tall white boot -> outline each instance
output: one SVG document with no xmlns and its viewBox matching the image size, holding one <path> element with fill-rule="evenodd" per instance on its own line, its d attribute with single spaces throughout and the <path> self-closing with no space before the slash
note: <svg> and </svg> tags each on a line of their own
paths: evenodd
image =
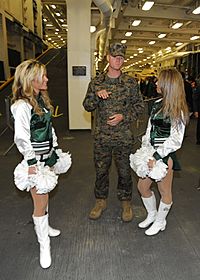
<svg viewBox="0 0 200 280">
<path fill-rule="evenodd" d="M 39 244 L 40 244 L 40 264 L 42 268 L 46 268 L 50 267 L 51 263 L 50 243 L 50 240 L 48 230 L 48 214 L 44 215 L 46 216 L 37 217 L 33 216 L 34 226 L 35 224 L 35 230 Z"/>
<path fill-rule="evenodd" d="M 152 192 L 152 196 L 148 198 L 141 197 L 144 205 L 147 211 L 147 218 L 145 220 L 138 224 L 138 227 L 142 228 L 146 228 L 147 227 L 155 221 L 157 215 L 156 200 L 154 193 L 155 192 Z"/>
<path fill-rule="evenodd" d="M 56 237 L 60 235 L 61 233 L 61 231 L 57 229 L 53 228 L 49 225 L 48 226 L 48 233 L 50 237 Z M 46 213 L 48 213 L 48 208 L 49 208 L 47 204 Z"/>
<path fill-rule="evenodd" d="M 172 203 L 168 204 L 166 204 L 161 201 L 160 202 L 160 203 L 156 219 L 152 225 L 149 229 L 145 231 L 145 234 L 149 236 L 157 234 L 160 231 L 164 231 L 166 227 L 167 222 L 166 221 L 166 217 L 169 212 L 170 209 L 172 205 Z"/>
</svg>

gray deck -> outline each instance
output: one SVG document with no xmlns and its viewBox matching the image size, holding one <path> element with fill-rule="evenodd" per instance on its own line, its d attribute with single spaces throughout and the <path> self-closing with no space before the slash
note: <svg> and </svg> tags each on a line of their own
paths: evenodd
<svg viewBox="0 0 200 280">
<path fill-rule="evenodd" d="M 120 205 L 116 197 L 116 172 L 113 165 L 111 172 L 111 182 L 110 195 L 108 201 L 108 208 L 101 219 L 97 221 L 89 221 L 88 213 L 94 202 L 93 192 L 94 170 L 92 155 L 92 138 L 89 131 L 75 131 L 61 137 L 61 145 L 64 150 L 69 150 L 73 156 L 73 165 L 68 174 L 60 176 L 59 187 L 51 194 L 50 205 L 50 223 L 62 230 L 61 237 L 51 239 L 52 253 L 52 266 L 46 270 L 41 269 L 39 265 L 39 247 L 37 243 L 31 219 L 32 209 L 32 204 L 29 194 L 17 190 L 13 183 L 13 169 L 20 159 L 19 154 L 15 148 L 10 151 L 6 157 L 1 156 L 1 171 L 0 184 L 1 188 L 0 203 L 0 226 L 1 230 L 0 247 L 0 280 L 33 280 L 37 279 L 41 280 L 51 279 L 66 280 L 126 280 L 130 279 L 139 280 L 189 280 L 195 280 L 200 279 L 200 194 L 198 189 L 200 170 L 199 156 L 200 146 L 195 145 L 194 132 L 195 121 L 193 119 L 187 131 L 183 148 L 179 153 L 183 170 L 175 175 L 173 192 L 174 196 L 174 204 L 170 213 L 166 230 L 156 236 L 148 237 L 144 235 L 144 231 L 137 227 L 138 222 L 142 220 L 145 214 L 141 201 L 136 189 L 136 179 L 133 173 L 134 189 L 133 206 L 136 218 L 130 223 L 122 223 L 120 216 Z M 154 185 L 156 195 L 158 196 L 157 190 Z"/>
</svg>

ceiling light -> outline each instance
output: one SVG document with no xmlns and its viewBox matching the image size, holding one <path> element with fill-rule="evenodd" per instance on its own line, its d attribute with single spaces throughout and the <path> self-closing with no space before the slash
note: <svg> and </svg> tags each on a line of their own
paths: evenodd
<svg viewBox="0 0 200 280">
<path fill-rule="evenodd" d="M 52 27 L 54 25 L 52 24 L 46 24 L 47 27 Z"/>
<path fill-rule="evenodd" d="M 138 48 L 138 52 L 139 51 L 143 50 L 143 48 Z"/>
<path fill-rule="evenodd" d="M 60 19 L 59 18 L 60 22 L 64 22 L 64 19 Z"/>
<path fill-rule="evenodd" d="M 67 28 L 69 26 L 66 24 L 62 24 L 62 28 L 63 27 Z"/>
<path fill-rule="evenodd" d="M 55 35 L 58 35 L 58 32 L 55 32 Z"/>
<path fill-rule="evenodd" d="M 171 47 L 168 47 L 164 49 L 167 51 L 171 50 Z"/>
<path fill-rule="evenodd" d="M 179 42 L 174 45 L 176 46 L 180 46 L 184 43 Z"/>
<path fill-rule="evenodd" d="M 200 6 L 198 7 L 191 12 L 194 14 L 200 14 Z"/>
<path fill-rule="evenodd" d="M 196 40 L 200 38 L 200 36 L 196 35 L 197 36 L 193 36 L 189 39 L 192 40 Z"/>
<path fill-rule="evenodd" d="M 130 31 L 128 32 L 126 32 L 125 35 L 126 37 L 130 37 L 132 34 L 132 32 Z"/>
<path fill-rule="evenodd" d="M 142 10 L 147 11 L 151 9 L 154 4 L 154 1 L 146 1 L 142 7 Z"/>
<path fill-rule="evenodd" d="M 151 41 L 150 40 L 149 45 L 151 45 L 155 44 L 155 41 Z"/>
<path fill-rule="evenodd" d="M 166 37 L 167 34 L 166 33 L 162 33 L 158 35 L 158 38 L 162 38 Z"/>
<path fill-rule="evenodd" d="M 55 13 L 58 17 L 62 15 L 58 12 Z"/>
<path fill-rule="evenodd" d="M 178 22 L 174 24 L 171 26 L 171 28 L 176 29 L 180 28 L 183 24 L 184 23 Z"/>
<path fill-rule="evenodd" d="M 121 43 L 124 44 L 128 41 L 126 40 L 121 40 Z"/>
<path fill-rule="evenodd" d="M 132 26 L 138 26 L 141 22 L 141 20 L 135 20 L 132 22 Z"/>
<path fill-rule="evenodd" d="M 52 8 L 55 9 L 56 9 L 56 6 L 55 5 L 51 5 Z"/>
<path fill-rule="evenodd" d="M 90 26 L 90 32 L 93 33 L 96 31 L 96 26 Z"/>
<path fill-rule="evenodd" d="M 47 19 L 45 18 L 42 20 L 45 22 L 47 22 Z"/>
<path fill-rule="evenodd" d="M 145 51 L 141 50 L 140 49 L 139 53 L 143 53 Z"/>
<path fill-rule="evenodd" d="M 134 56 L 137 56 L 139 54 L 134 54 Z"/>
</svg>

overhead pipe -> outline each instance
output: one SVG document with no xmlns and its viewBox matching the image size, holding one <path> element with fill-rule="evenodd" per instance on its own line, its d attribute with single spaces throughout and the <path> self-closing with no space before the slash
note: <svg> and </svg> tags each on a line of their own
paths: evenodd
<svg viewBox="0 0 200 280">
<path fill-rule="evenodd" d="M 92 41 L 95 45 L 99 36 L 99 59 L 102 60 L 103 60 L 105 54 L 107 39 L 108 41 L 108 37 L 111 27 L 111 21 L 113 13 L 113 8 L 109 0 L 92 0 L 99 9 L 101 13 L 101 22 L 96 31 L 92 36 Z"/>
</svg>

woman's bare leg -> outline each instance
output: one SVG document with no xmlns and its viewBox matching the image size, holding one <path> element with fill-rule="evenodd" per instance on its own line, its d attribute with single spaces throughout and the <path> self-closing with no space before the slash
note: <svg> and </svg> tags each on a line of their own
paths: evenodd
<svg viewBox="0 0 200 280">
<path fill-rule="evenodd" d="M 161 197 L 161 201 L 166 204 L 171 204 L 172 202 L 172 187 L 173 175 L 173 171 L 172 166 L 173 168 L 173 162 L 171 158 L 169 158 L 168 163 L 168 170 L 167 174 L 163 180 L 159 182 L 158 183 L 158 187 Z"/>
<path fill-rule="evenodd" d="M 142 197 L 147 198 L 151 197 L 152 195 L 151 189 L 150 189 L 152 182 L 152 180 L 151 179 L 147 177 L 148 178 L 143 179 L 141 178 L 139 179 L 137 187 Z"/>
<path fill-rule="evenodd" d="M 34 207 L 33 216 L 37 217 L 44 216 L 47 208 L 48 202 L 48 194 L 37 194 L 36 192 L 36 188 L 33 188 L 30 190 L 33 201 Z"/>
</svg>

